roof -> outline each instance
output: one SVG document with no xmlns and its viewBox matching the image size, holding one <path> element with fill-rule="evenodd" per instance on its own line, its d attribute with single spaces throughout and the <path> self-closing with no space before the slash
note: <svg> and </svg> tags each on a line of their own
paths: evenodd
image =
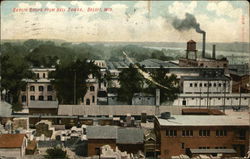
<svg viewBox="0 0 250 159">
<path fill-rule="evenodd" d="M 207 80 L 211 81 L 222 80 L 224 81 L 225 80 L 229 81 L 227 80 L 230 80 L 230 78 L 226 76 L 221 76 L 217 77 L 211 76 L 213 77 L 198 76 L 182 76 L 181 78 L 184 80 L 202 80 L 209 81 Z"/>
<path fill-rule="evenodd" d="M 157 118 L 161 126 L 249 126 L 249 116 L 242 116 L 216 115 L 172 115 L 169 119 L 165 119 Z"/>
<path fill-rule="evenodd" d="M 57 108 L 58 106 L 58 101 L 30 101 L 29 106 L 29 108 Z"/>
<path fill-rule="evenodd" d="M 0 117 L 10 117 L 12 113 L 12 108 L 10 107 L 12 107 L 9 103 L 2 101 L 0 101 Z"/>
<path fill-rule="evenodd" d="M 98 91 L 97 96 L 98 97 L 107 97 L 107 92 L 105 91 Z"/>
<path fill-rule="evenodd" d="M 191 39 L 192 40 L 190 40 L 186 43 L 197 43 L 195 41 Z"/>
<path fill-rule="evenodd" d="M 185 115 L 224 115 L 224 113 L 217 109 L 206 109 L 202 108 L 204 109 L 194 108 L 184 108 L 186 109 L 182 109 L 182 114 Z"/>
<path fill-rule="evenodd" d="M 87 126 L 86 133 L 88 134 L 86 134 L 88 139 L 117 139 L 117 126 Z"/>
<path fill-rule="evenodd" d="M 196 154 L 203 154 L 207 153 L 208 154 L 215 153 L 219 153 L 226 154 L 224 153 L 232 154 L 230 153 L 235 153 L 237 152 L 233 149 L 190 149 L 191 153 Z"/>
<path fill-rule="evenodd" d="M 165 68 L 166 67 L 175 67 L 179 66 L 171 62 L 158 60 L 159 59 L 147 59 L 139 63 L 140 65 L 145 67 L 146 68 L 160 68 L 161 66 Z"/>
<path fill-rule="evenodd" d="M 25 137 L 25 134 L 0 134 L 0 148 L 18 148 L 22 146 L 24 137 Z"/>
<path fill-rule="evenodd" d="M 120 144 L 136 144 L 143 143 L 144 139 L 144 137 L 143 130 L 139 128 L 119 128 L 118 131 L 118 136 L 117 143 Z"/>
</svg>

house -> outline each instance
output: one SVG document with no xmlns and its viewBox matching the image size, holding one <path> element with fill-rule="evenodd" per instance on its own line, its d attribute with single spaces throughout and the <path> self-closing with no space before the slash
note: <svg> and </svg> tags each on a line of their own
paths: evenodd
<svg viewBox="0 0 250 159">
<path fill-rule="evenodd" d="M 129 153 L 137 154 L 139 150 L 140 151 L 143 152 L 144 148 L 144 137 L 143 130 L 139 128 L 131 127 L 129 128 L 118 128 L 117 134 L 118 132 L 118 137 L 116 143 L 119 150 L 128 152 Z"/>
<path fill-rule="evenodd" d="M 182 154 L 187 155 L 191 157 L 201 154 L 211 155 L 215 156 L 221 154 L 225 157 L 242 157 L 246 156 L 249 146 L 249 115 L 235 115 L 171 115 L 167 113 L 161 115 L 161 117 L 155 117 L 155 123 L 154 121 L 157 144 L 160 151 L 160 158 L 169 158 L 172 156 L 177 156 Z"/>
<path fill-rule="evenodd" d="M 88 156 L 99 155 L 100 153 L 100 148 L 105 145 L 109 145 L 114 151 L 116 147 L 117 133 L 117 126 L 87 126 L 86 130 L 86 134 L 88 142 Z"/>
<path fill-rule="evenodd" d="M 155 103 L 155 96 L 151 94 L 143 93 L 135 93 L 132 99 L 132 105 L 155 105 L 156 101 Z"/>
<path fill-rule="evenodd" d="M 12 157 L 21 158 L 25 155 L 25 150 L 27 146 L 27 138 L 25 134 L 0 134 L 0 156 L 8 157 Z"/>
</svg>

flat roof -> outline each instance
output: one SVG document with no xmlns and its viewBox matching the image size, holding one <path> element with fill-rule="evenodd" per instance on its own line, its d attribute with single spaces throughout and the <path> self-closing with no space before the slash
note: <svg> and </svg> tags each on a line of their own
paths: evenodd
<svg viewBox="0 0 250 159">
<path fill-rule="evenodd" d="M 216 115 L 171 115 L 171 117 L 167 119 L 157 118 L 158 121 L 161 126 L 249 126 L 250 122 L 249 121 L 249 116 L 241 116 L 223 115 L 220 116 Z"/>
<path fill-rule="evenodd" d="M 237 152 L 233 149 L 190 149 L 191 153 L 196 154 L 207 154 L 205 153 L 209 154 L 214 153 L 219 153 L 223 154 L 227 153 L 228 154 L 235 153 Z"/>
</svg>

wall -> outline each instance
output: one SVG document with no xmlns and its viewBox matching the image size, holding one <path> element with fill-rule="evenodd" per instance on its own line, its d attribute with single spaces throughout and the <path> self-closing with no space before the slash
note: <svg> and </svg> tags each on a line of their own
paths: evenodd
<svg viewBox="0 0 250 159">
<path fill-rule="evenodd" d="M 5 148 L 0 148 L 0 156 L 10 157 L 14 157 L 21 158 L 21 149 L 19 148 L 7 148 L 9 149 Z"/>
<path fill-rule="evenodd" d="M 89 139 L 88 142 L 88 156 L 91 156 L 96 155 L 96 151 L 95 149 L 105 145 L 110 145 L 113 150 L 115 150 L 116 144 L 116 140 L 114 139 Z"/>
<path fill-rule="evenodd" d="M 187 153 L 186 152 L 186 148 L 197 149 L 200 147 L 208 147 L 212 149 L 216 147 L 220 147 L 233 148 L 232 144 L 244 144 L 246 148 L 245 147 L 245 151 L 246 153 L 248 148 L 249 142 L 248 144 L 249 138 L 249 132 L 247 128 L 248 127 L 233 127 L 235 128 L 229 127 L 216 126 L 204 127 L 186 127 L 182 126 L 184 127 L 165 127 L 160 129 L 160 136 L 161 144 L 160 148 L 161 152 L 161 158 L 168 158 L 171 156 L 175 156 L 183 154 Z M 243 128 L 247 131 L 245 140 L 239 140 L 235 137 L 237 136 L 236 131 L 240 129 L 238 128 Z M 177 130 L 177 135 L 176 137 L 172 137 L 166 136 L 166 129 L 170 129 Z M 210 130 L 210 136 L 199 136 L 199 130 L 201 129 L 206 129 Z M 185 137 L 182 136 L 182 130 L 193 130 L 193 136 L 189 136 Z M 216 136 L 216 130 L 227 130 L 227 136 L 219 136 L 221 137 Z M 184 148 L 182 148 L 182 143 L 184 143 Z"/>
</svg>

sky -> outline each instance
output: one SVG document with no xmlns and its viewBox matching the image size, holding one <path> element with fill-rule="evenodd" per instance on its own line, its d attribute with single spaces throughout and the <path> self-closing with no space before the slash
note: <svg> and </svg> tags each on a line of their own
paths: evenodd
<svg viewBox="0 0 250 159">
<path fill-rule="evenodd" d="M 1 39 L 59 39 L 74 42 L 166 42 L 185 42 L 192 39 L 198 42 L 202 40 L 201 34 L 196 33 L 195 29 L 180 31 L 176 30 L 172 25 L 173 19 L 184 19 L 186 13 L 194 15 L 202 30 L 206 31 L 207 42 L 249 42 L 249 3 L 246 1 L 216 1 L 211 1 L 121 1 L 31 1 L 5 1 L 1 2 Z M 75 7 L 79 11 L 73 11 Z M 29 11 L 31 7 L 34 11 Z M 102 11 L 97 10 L 101 8 Z M 56 11 L 51 11 L 53 9 Z"/>
</svg>

